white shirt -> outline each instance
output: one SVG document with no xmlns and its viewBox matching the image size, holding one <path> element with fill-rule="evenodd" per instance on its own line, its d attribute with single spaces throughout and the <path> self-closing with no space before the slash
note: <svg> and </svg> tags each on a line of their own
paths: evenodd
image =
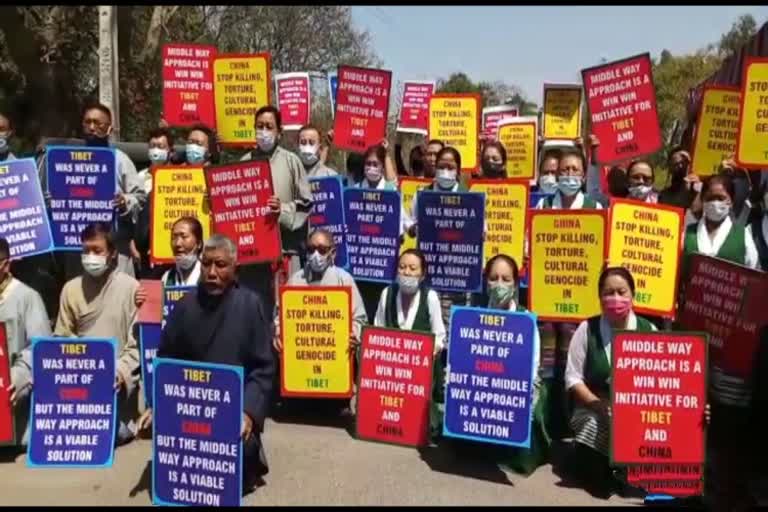
<svg viewBox="0 0 768 512">
<path fill-rule="evenodd" d="M 582 209 L 584 205 L 585 195 L 580 191 L 579 191 L 569 209 Z M 553 197 L 551 209 L 563 209 L 562 199 L 562 195 L 560 191 L 557 191 Z M 535 209 L 545 209 L 547 198 L 543 196 L 536 205 Z M 603 207 L 599 201 L 595 201 L 596 205 L 596 209 L 603 209 Z"/>
<path fill-rule="evenodd" d="M 152 175 L 149 168 L 146 168 L 138 173 L 139 179 L 142 184 L 144 190 L 147 195 L 151 194 L 152 188 Z"/>
<path fill-rule="evenodd" d="M 717 227 L 714 233 L 714 237 L 710 238 L 704 218 L 699 221 L 697 229 L 697 238 L 698 252 L 707 256 L 715 257 L 725 241 L 733 225 L 732 220 L 727 216 L 724 221 Z M 745 227 L 745 266 L 758 270 L 760 269 L 758 252 L 753 239 L 751 230 L 751 226 Z"/>
<path fill-rule="evenodd" d="M 198 285 L 201 273 L 201 263 L 198 259 L 195 264 L 192 270 L 189 274 L 187 278 L 182 282 L 178 282 L 178 279 L 180 276 L 176 267 L 170 269 L 163 274 L 161 280 L 164 287 L 168 280 L 171 273 L 172 272 L 176 273 L 177 281 L 175 286 L 194 286 Z"/>
<path fill-rule="evenodd" d="M 445 344 L 446 330 L 443 320 L 440 302 L 438 295 L 435 291 L 430 289 L 427 296 L 427 304 L 430 318 L 431 330 L 435 337 L 435 346 L 436 350 L 442 350 Z M 399 291 L 396 299 L 397 317 L 397 322 L 400 329 L 405 330 L 411 330 L 417 313 L 420 300 L 421 291 L 418 291 L 412 299 L 407 313 L 403 311 L 402 302 L 402 295 Z M 386 320 L 385 309 L 386 307 L 388 294 L 391 288 L 389 286 L 382 291 L 374 320 L 374 325 L 378 327 L 386 327 Z"/>
</svg>

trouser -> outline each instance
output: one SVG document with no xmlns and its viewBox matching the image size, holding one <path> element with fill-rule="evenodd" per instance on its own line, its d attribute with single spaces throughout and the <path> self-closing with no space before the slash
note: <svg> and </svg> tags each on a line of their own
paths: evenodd
<svg viewBox="0 0 768 512">
<path fill-rule="evenodd" d="M 545 370 L 544 384 L 548 389 L 548 396 L 547 411 L 545 416 L 548 420 L 547 429 L 553 439 L 569 438 L 572 433 L 569 423 L 571 409 L 570 398 L 565 388 L 565 381 L 564 377 L 570 340 L 579 324 L 566 322 L 541 322 L 539 326 L 542 349 L 541 360 Z"/>
<path fill-rule="evenodd" d="M 118 446 L 125 444 L 133 440 L 135 436 L 136 424 L 135 422 L 139 411 L 139 402 L 140 386 L 134 385 L 130 393 L 126 393 L 125 389 L 121 389 L 117 397 L 117 418 L 118 422 L 115 434 L 115 445 Z"/>
<path fill-rule="evenodd" d="M 752 476 L 753 438 L 747 435 L 750 431 L 748 409 L 722 405 L 714 401 L 711 405 L 711 422 L 707 438 L 708 450 L 707 470 L 709 474 L 707 493 L 711 493 L 713 510 L 718 511 L 747 510 L 751 504 L 749 484 Z"/>
<path fill-rule="evenodd" d="M 264 451 L 260 434 L 254 432 L 243 444 L 243 472 L 242 476 L 243 488 L 244 493 L 250 491 L 256 484 L 261 477 L 267 474 L 269 470 L 265 452 Z"/>
</svg>

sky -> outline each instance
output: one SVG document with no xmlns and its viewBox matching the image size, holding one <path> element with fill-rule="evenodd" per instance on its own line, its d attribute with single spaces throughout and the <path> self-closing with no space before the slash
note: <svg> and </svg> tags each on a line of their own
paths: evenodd
<svg viewBox="0 0 768 512">
<path fill-rule="evenodd" d="M 353 6 L 352 16 L 357 25 L 370 31 L 373 47 L 387 69 L 393 71 L 393 84 L 400 80 L 447 78 L 452 72 L 463 71 L 474 81 L 501 81 L 520 86 L 528 98 L 542 105 L 542 83 L 581 83 L 580 70 L 599 64 L 602 58 L 612 61 L 646 52 L 656 58 L 664 48 L 675 54 L 685 54 L 717 42 L 741 14 L 751 13 L 760 26 L 768 20 L 768 6 L 747 6 L 443 6 Z"/>
</svg>

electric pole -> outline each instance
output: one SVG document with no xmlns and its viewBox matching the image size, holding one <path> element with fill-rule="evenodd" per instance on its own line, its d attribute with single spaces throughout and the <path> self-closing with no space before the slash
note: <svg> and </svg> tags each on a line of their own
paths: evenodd
<svg viewBox="0 0 768 512">
<path fill-rule="evenodd" d="M 112 136 L 114 141 L 120 141 L 119 81 L 118 66 L 117 6 L 99 6 L 99 101 L 111 110 L 113 118 L 113 132 Z"/>
</svg>

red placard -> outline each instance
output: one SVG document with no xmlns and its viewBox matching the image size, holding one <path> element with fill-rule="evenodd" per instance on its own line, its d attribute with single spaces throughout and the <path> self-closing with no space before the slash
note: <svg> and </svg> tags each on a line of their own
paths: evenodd
<svg viewBox="0 0 768 512">
<path fill-rule="evenodd" d="M 362 153 L 369 147 L 377 144 L 386 137 L 391 83 L 391 72 L 384 70 L 345 66 L 338 66 L 338 84 L 334 125 L 334 143 L 339 149 Z"/>
<path fill-rule="evenodd" d="M 608 164 L 653 153 L 663 146 L 658 118 L 650 55 L 644 54 L 582 70 L 582 77 L 589 107 L 591 130 L 600 140 L 597 159 L 600 164 Z"/>
<path fill-rule="evenodd" d="M 362 439 L 409 446 L 424 446 L 428 443 L 429 409 L 431 399 L 434 335 L 401 330 L 372 327 L 365 327 L 362 332 L 359 378 L 357 396 L 357 436 Z"/>
<path fill-rule="evenodd" d="M 286 73 L 275 76 L 276 86 L 276 97 L 282 120 L 282 125 L 285 130 L 299 130 L 301 127 L 310 123 L 310 78 L 308 73 Z"/>
<path fill-rule="evenodd" d="M 643 464 L 629 466 L 627 473 L 627 481 L 630 485 L 641 488 L 652 494 L 663 494 L 678 497 L 699 496 L 704 494 L 703 464 L 673 464 L 647 465 Z"/>
<path fill-rule="evenodd" d="M 620 331 L 615 335 L 611 346 L 612 360 L 611 393 L 611 464 L 621 465 L 634 464 L 703 464 L 705 459 L 704 413 L 707 400 L 707 336 L 701 333 Z"/>
<path fill-rule="evenodd" d="M 269 161 L 250 161 L 227 165 L 208 167 L 205 173 L 210 201 L 214 231 L 225 235 L 235 242 L 238 248 L 238 264 L 246 264 L 275 261 L 279 260 L 282 254 L 278 215 L 271 213 L 267 203 L 268 199 L 274 195 Z"/>
<path fill-rule="evenodd" d="M 698 254 L 689 255 L 684 297 L 685 303 L 680 307 L 679 322 L 687 330 L 701 330 L 710 333 L 711 364 L 728 374 L 745 380 L 752 376 L 754 359 L 759 345 L 760 330 L 768 321 L 764 308 L 768 300 L 768 274 L 722 260 Z"/>
<path fill-rule="evenodd" d="M 141 280 L 140 285 L 146 291 L 147 298 L 138 311 L 137 323 L 161 324 L 162 320 L 163 284 L 161 280 Z"/>
<path fill-rule="evenodd" d="M 10 356 L 8 352 L 8 347 L 6 331 L 4 323 L 0 323 L 0 445 L 15 444 L 15 425 L 14 421 L 13 410 L 10 399 L 10 394 L 7 388 L 11 384 L 10 365 Z"/>
<path fill-rule="evenodd" d="M 397 131 L 425 135 L 428 133 L 429 110 L 429 101 L 435 89 L 435 81 L 408 81 L 404 83 L 401 110 L 397 127 Z"/>
<path fill-rule="evenodd" d="M 215 46 L 171 43 L 163 45 L 162 51 L 163 107 L 163 115 L 168 124 L 174 126 L 188 126 L 201 123 L 212 128 L 216 127 L 214 104 L 213 73 L 212 62 L 217 50 Z"/>
<path fill-rule="evenodd" d="M 482 109 L 482 133 L 487 139 L 494 140 L 498 140 L 498 128 L 502 121 L 507 118 L 517 117 L 520 114 L 518 108 L 514 106 L 495 106 Z"/>
</svg>

